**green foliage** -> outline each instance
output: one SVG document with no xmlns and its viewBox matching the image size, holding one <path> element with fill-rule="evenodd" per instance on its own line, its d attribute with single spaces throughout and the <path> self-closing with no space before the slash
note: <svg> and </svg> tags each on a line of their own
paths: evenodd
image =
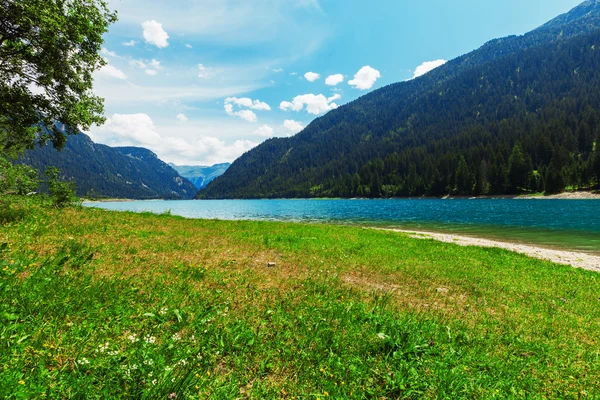
<svg viewBox="0 0 600 400">
<path fill-rule="evenodd" d="M 78 200 L 75 194 L 75 183 L 71 181 L 65 181 L 61 178 L 59 169 L 55 167 L 46 167 L 45 174 L 48 179 L 48 188 L 53 201 L 54 206 L 58 208 L 63 208 L 71 205 Z"/>
<path fill-rule="evenodd" d="M 0 230 L 0 398 L 166 398 L 174 392 L 178 399 L 290 398 L 379 399 L 597 398 L 600 394 L 598 352 L 600 337 L 598 332 L 600 275 L 529 258 L 499 249 L 486 249 L 413 239 L 397 233 L 351 227 L 236 221 L 199 221 L 148 214 L 119 213 L 88 209 L 52 209 L 43 205 L 28 207 L 25 219 Z M 264 265 L 277 256 L 275 269 Z"/>
<path fill-rule="evenodd" d="M 103 104 L 102 99 L 92 94 L 93 72 L 106 63 L 99 54 L 107 27 L 116 20 L 116 14 L 109 11 L 104 0 L 1 0 L 0 34 L 0 154 L 14 157 L 27 148 L 33 148 L 36 142 L 45 143 L 49 138 L 58 149 L 64 145 L 65 135 L 78 133 L 77 126 L 87 130 L 93 124 L 103 123 Z"/>
<path fill-rule="evenodd" d="M 488 43 L 476 51 L 452 61 L 417 79 L 387 86 L 364 96 L 317 119 L 295 137 L 271 139 L 240 157 L 223 176 L 210 183 L 198 196 L 205 198 L 343 197 L 436 196 L 458 192 L 467 195 L 532 192 L 546 187 L 544 180 L 552 166 L 550 191 L 562 191 L 565 187 L 588 188 L 599 183 L 593 171 L 593 144 L 600 130 L 600 52 L 600 2 L 586 2 L 569 14 L 522 36 L 513 36 Z M 537 179 L 532 179 L 532 170 L 540 171 Z"/>
<path fill-rule="evenodd" d="M 36 190 L 39 184 L 38 175 L 37 171 L 30 167 L 22 164 L 18 164 L 14 165 L 4 158 L 0 157 L 0 195 L 5 194 L 18 194 L 20 195 L 27 194 Z"/>
</svg>

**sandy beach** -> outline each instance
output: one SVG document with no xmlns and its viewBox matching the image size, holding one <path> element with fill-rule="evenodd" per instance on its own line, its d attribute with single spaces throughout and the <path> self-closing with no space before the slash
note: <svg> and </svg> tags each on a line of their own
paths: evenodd
<svg viewBox="0 0 600 400">
<path fill-rule="evenodd" d="M 523 254 L 531 257 L 550 261 L 559 264 L 567 265 L 592 271 L 600 272 L 600 256 L 585 253 L 551 249 L 524 244 L 513 243 L 458 235 L 440 233 L 419 231 L 392 229 L 386 229 L 389 230 L 409 234 L 411 237 L 419 239 L 432 239 L 444 242 L 456 244 L 462 246 L 498 247 Z"/>
</svg>

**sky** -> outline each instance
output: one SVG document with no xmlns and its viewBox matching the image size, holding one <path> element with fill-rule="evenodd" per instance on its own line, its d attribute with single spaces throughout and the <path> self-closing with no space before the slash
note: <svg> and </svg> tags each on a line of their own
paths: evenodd
<svg viewBox="0 0 600 400">
<path fill-rule="evenodd" d="M 316 118 L 367 93 L 390 84 L 416 78 L 452 59 L 479 47 L 491 39 L 527 32 L 580 4 L 580 0 L 507 0 L 497 1 L 465 0 L 263 0 L 109 0 L 109 7 L 118 12 L 119 21 L 106 34 L 102 54 L 108 64 L 95 73 L 95 93 L 105 98 L 106 123 L 88 132 L 95 142 L 115 146 L 129 145 L 149 148 L 165 161 L 181 165 L 208 165 L 231 161 L 271 137 L 284 137 L 296 134 Z"/>
</svg>

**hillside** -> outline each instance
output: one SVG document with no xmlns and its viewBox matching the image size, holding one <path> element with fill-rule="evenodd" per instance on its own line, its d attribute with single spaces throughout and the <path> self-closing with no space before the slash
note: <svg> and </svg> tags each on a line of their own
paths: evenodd
<svg viewBox="0 0 600 400">
<path fill-rule="evenodd" d="M 600 174 L 600 147 L 596 146 L 600 132 L 600 4 L 594 0 L 585 2 L 571 11 L 524 35 L 494 40 L 474 51 L 458 58 L 420 78 L 387 86 L 364 96 L 317 119 L 295 137 L 270 139 L 236 160 L 228 171 L 198 194 L 202 198 L 319 197 L 373 197 L 457 194 L 468 195 L 517 193 L 537 191 L 557 192 L 567 188 L 585 188 L 597 185 Z"/>
<path fill-rule="evenodd" d="M 201 189 L 207 186 L 212 181 L 223 174 L 228 169 L 231 164 L 227 163 L 216 164 L 212 166 L 179 166 L 172 163 L 168 164 L 179 173 L 183 177 L 191 181 L 197 189 Z"/>
<path fill-rule="evenodd" d="M 157 157 L 154 153 L 144 148 L 130 147 L 111 147 L 93 142 L 86 134 L 80 134 L 68 137 L 67 143 L 63 150 L 59 152 L 51 146 L 46 146 L 28 151 L 19 162 L 27 164 L 41 171 L 47 166 L 55 166 L 59 168 L 64 178 L 75 181 L 78 195 L 83 196 L 118 198 L 145 199 L 161 198 L 184 199 L 193 198 L 197 191 L 192 183 L 178 175 L 176 171 Z"/>
</svg>

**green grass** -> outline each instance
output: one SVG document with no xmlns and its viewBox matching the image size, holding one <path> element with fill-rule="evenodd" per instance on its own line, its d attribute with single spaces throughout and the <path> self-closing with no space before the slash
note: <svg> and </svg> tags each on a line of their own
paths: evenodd
<svg viewBox="0 0 600 400">
<path fill-rule="evenodd" d="M 0 230 L 0 397 L 9 399 L 50 398 L 167 398 L 174 393 L 178 399 L 293 398 L 302 399 L 383 398 L 600 398 L 600 275 L 529 258 L 499 249 L 469 248 L 432 241 L 413 239 L 398 233 L 352 227 L 279 223 L 190 220 L 168 215 L 121 213 L 79 208 L 53 211 L 41 199 L 5 199 L 11 206 Z"/>
</svg>

